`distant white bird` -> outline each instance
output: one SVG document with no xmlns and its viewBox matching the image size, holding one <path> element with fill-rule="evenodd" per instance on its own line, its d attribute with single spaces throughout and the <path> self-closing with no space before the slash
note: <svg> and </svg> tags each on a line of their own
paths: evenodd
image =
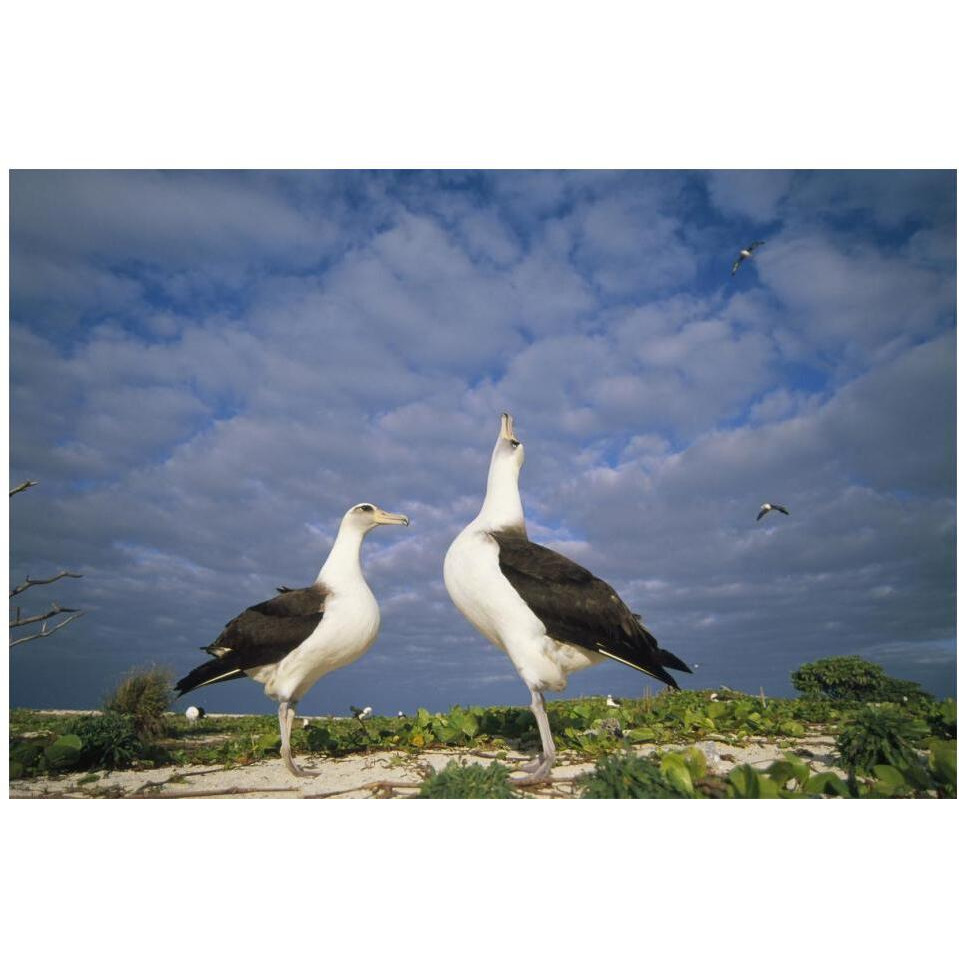
<svg viewBox="0 0 959 959">
<path fill-rule="evenodd" d="M 739 254 L 733 265 L 731 275 L 735 275 L 743 262 L 753 256 L 755 251 L 760 245 L 764 245 L 764 241 L 755 241 L 746 248 L 739 251 Z"/>
<path fill-rule="evenodd" d="M 357 718 L 363 721 L 373 715 L 373 711 L 372 707 L 368 705 L 360 712 Z"/>
<path fill-rule="evenodd" d="M 401 710 L 400 709 L 397 713 L 397 717 L 400 718 L 405 718 L 405 713 Z"/>
<path fill-rule="evenodd" d="M 762 504 L 759 512 L 756 518 L 757 521 L 761 520 L 766 514 L 773 510 L 776 510 L 786 515 L 789 515 L 787 510 L 784 506 L 767 502 Z"/>
<path fill-rule="evenodd" d="M 335 542 L 313 585 L 300 589 L 281 588 L 280 594 L 249 608 L 230 621 L 212 644 L 204 649 L 214 657 L 180 679 L 175 688 L 180 696 L 198 687 L 247 676 L 263 684 L 266 695 L 279 702 L 278 715 L 281 738 L 281 755 L 288 770 L 296 776 L 316 775 L 301 769 L 291 757 L 291 733 L 296 703 L 327 673 L 350 664 L 364 654 L 377 637 L 380 621 L 379 606 L 363 575 L 359 553 L 367 532 L 380 525 L 410 525 L 407 516 L 389 513 L 369 503 L 359 503 L 344 514 Z"/>
<path fill-rule="evenodd" d="M 612 695 L 608 694 L 606 698 L 606 705 L 611 708 L 618 708 L 622 705 L 613 699 Z"/>
<path fill-rule="evenodd" d="M 192 705 L 185 710 L 185 717 L 189 724 L 193 725 L 194 724 L 205 715 L 205 709 Z"/>
<path fill-rule="evenodd" d="M 310 720 L 307 718 L 303 718 L 302 721 L 302 726 L 303 728 L 307 728 L 310 724 Z"/>
</svg>

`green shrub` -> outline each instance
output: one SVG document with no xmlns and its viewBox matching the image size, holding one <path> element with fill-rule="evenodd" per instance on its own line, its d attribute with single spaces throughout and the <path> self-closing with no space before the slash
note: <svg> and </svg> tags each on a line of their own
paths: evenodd
<svg viewBox="0 0 959 959">
<path fill-rule="evenodd" d="M 932 735 L 937 738 L 955 740 L 956 736 L 957 718 L 956 702 L 953 698 L 936 702 L 924 702 L 921 706 L 921 717 L 929 726 Z"/>
<path fill-rule="evenodd" d="M 504 799 L 517 798 L 517 794 L 509 782 L 508 777 L 510 770 L 501 764 L 494 762 L 488 766 L 477 764 L 461 764 L 452 760 L 441 772 L 430 775 L 423 783 L 417 798 L 434 799 Z"/>
<path fill-rule="evenodd" d="M 172 675 L 168 670 L 158 667 L 152 667 L 148 669 L 134 671 L 124 678 L 104 702 L 104 712 L 122 715 L 131 719 L 137 736 L 143 741 L 148 742 L 166 734 L 168 724 L 165 715 L 173 700 Z"/>
<path fill-rule="evenodd" d="M 802 695 L 810 698 L 837 701 L 886 702 L 905 702 L 911 699 L 931 699 L 930 695 L 921 689 L 918 683 L 896 679 L 887 675 L 882 667 L 855 655 L 823 658 L 803 665 L 790 675 L 793 686 Z"/>
<path fill-rule="evenodd" d="M 935 740 L 930 745 L 929 766 L 934 786 L 943 798 L 956 798 L 957 777 L 956 740 Z"/>
<path fill-rule="evenodd" d="M 108 712 L 98 715 L 83 716 L 73 724 L 72 731 L 82 744 L 79 753 L 79 764 L 82 768 L 109 769 L 118 769 L 130 766 L 143 753 L 143 745 L 138 735 L 132 717 L 116 712 Z"/>
<path fill-rule="evenodd" d="M 843 767 L 851 777 L 859 771 L 870 775 L 878 764 L 907 769 L 917 767 L 919 763 L 919 757 L 915 747 L 929 732 L 928 727 L 895 705 L 883 704 L 878 706 L 867 706 L 855 713 L 838 736 L 836 746 Z"/>
<path fill-rule="evenodd" d="M 621 799 L 638 798 L 665 799 L 688 798 L 653 761 L 628 753 L 604 757 L 598 762 L 594 772 L 582 777 L 583 798 L 598 799 Z"/>
</svg>

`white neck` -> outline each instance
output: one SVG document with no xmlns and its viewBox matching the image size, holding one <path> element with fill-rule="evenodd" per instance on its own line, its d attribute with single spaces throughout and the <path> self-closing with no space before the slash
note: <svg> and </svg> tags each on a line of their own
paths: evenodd
<svg viewBox="0 0 959 959">
<path fill-rule="evenodd" d="M 317 582 L 321 581 L 330 587 L 345 586 L 364 579 L 360 559 L 360 550 L 363 540 L 368 529 L 360 528 L 344 519 L 340 526 L 338 533 L 330 552 L 317 577 Z"/>
<path fill-rule="evenodd" d="M 525 530 L 525 521 L 519 489 L 519 471 L 515 462 L 498 457 L 495 451 L 489 469 L 486 495 L 481 509 L 473 523 L 483 528 L 492 530 L 510 526 L 522 526 Z"/>
</svg>

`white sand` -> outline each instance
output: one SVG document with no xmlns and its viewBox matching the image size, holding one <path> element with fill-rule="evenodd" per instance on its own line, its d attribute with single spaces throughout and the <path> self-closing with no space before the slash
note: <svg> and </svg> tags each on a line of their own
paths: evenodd
<svg viewBox="0 0 959 959">
<path fill-rule="evenodd" d="M 299 779 L 289 774 L 279 757 L 266 759 L 245 767 L 187 766 L 87 774 L 81 773 L 10 782 L 10 798 L 401 798 L 414 796 L 429 769 L 442 770 L 453 758 L 487 765 L 497 759 L 509 766 L 529 758 L 526 754 L 445 749 L 425 751 L 413 756 L 404 752 L 380 752 L 331 760 L 305 754 L 296 758 L 304 769 L 319 770 L 319 776 Z M 694 744 L 705 752 L 712 771 L 721 774 L 744 762 L 761 769 L 787 752 L 776 743 L 758 739 L 740 747 L 710 740 Z M 551 783 L 523 790 L 529 798 L 575 798 L 579 791 L 573 780 L 594 768 L 594 763 L 580 761 L 571 753 L 562 753 L 554 768 Z M 836 767 L 832 736 L 814 736 L 794 741 L 791 746 L 817 772 Z M 685 745 L 666 746 L 645 745 L 634 749 L 639 756 L 658 750 L 683 749 Z"/>
</svg>

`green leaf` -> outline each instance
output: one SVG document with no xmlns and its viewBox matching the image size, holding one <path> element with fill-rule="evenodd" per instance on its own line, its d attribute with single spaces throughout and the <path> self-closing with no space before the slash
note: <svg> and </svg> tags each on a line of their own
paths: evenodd
<svg viewBox="0 0 959 959">
<path fill-rule="evenodd" d="M 760 794 L 758 776 L 751 765 L 740 765 L 731 770 L 728 776 L 728 795 L 732 798 L 744 799 L 759 798 Z"/>
<path fill-rule="evenodd" d="M 810 777 L 810 770 L 809 766 L 793 754 L 787 754 L 785 757 L 774 762 L 767 768 L 766 775 L 780 787 L 784 787 L 787 782 L 795 779 L 801 789 Z"/>
<path fill-rule="evenodd" d="M 805 785 L 804 792 L 809 795 L 828 794 L 849 798 L 850 794 L 847 784 L 834 771 L 827 771 L 811 776 Z"/>
<path fill-rule="evenodd" d="M 706 757 L 702 751 L 695 747 L 688 747 L 680 753 L 694 781 L 705 777 L 708 772 L 708 763 Z"/>
<path fill-rule="evenodd" d="M 671 752 L 663 756 L 660 765 L 662 771 L 674 788 L 688 796 L 694 796 L 695 792 L 689 768 L 686 764 L 682 755 L 678 752 Z"/>
<path fill-rule="evenodd" d="M 46 764 L 52 769 L 61 770 L 70 768 L 78 763 L 83 743 L 74 733 L 60 737 L 45 749 L 43 754 Z"/>
<path fill-rule="evenodd" d="M 930 745 L 930 769 L 938 781 L 955 787 L 957 782 L 957 745 L 955 740 L 934 740 Z"/>
<path fill-rule="evenodd" d="M 627 736 L 631 741 L 642 742 L 652 741 L 656 739 L 656 734 L 654 730 L 647 726 L 642 726 L 628 731 Z"/>
<path fill-rule="evenodd" d="M 758 775 L 757 778 L 759 785 L 759 799 L 770 799 L 787 798 L 793 795 L 787 792 L 781 792 L 778 786 L 774 781 L 763 775 Z"/>
<path fill-rule="evenodd" d="M 713 720 L 726 717 L 729 712 L 729 704 L 722 702 L 710 702 L 706 708 L 707 715 Z"/>
<path fill-rule="evenodd" d="M 896 767 L 880 764 L 874 767 L 873 773 L 877 780 L 890 787 L 907 787 L 906 780 L 902 773 Z"/>
</svg>

